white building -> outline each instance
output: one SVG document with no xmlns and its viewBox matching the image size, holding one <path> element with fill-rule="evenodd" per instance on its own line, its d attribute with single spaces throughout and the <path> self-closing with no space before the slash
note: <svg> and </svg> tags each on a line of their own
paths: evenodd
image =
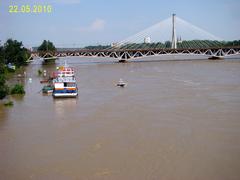
<svg viewBox="0 0 240 180">
<path fill-rule="evenodd" d="M 151 38 L 149 37 L 145 37 L 144 39 L 144 43 L 151 43 Z"/>
<path fill-rule="evenodd" d="M 111 43 L 111 47 L 114 48 L 119 47 L 119 43 Z"/>
</svg>

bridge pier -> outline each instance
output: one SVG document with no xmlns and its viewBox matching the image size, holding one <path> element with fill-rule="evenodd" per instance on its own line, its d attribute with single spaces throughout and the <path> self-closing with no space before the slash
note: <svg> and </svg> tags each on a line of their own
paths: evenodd
<svg viewBox="0 0 240 180">
<path fill-rule="evenodd" d="M 121 59 L 120 61 L 119 59 L 119 63 L 124 63 L 128 62 L 124 59 Z"/>
<path fill-rule="evenodd" d="M 212 56 L 207 59 L 211 60 L 219 60 L 224 59 L 224 56 Z"/>
</svg>

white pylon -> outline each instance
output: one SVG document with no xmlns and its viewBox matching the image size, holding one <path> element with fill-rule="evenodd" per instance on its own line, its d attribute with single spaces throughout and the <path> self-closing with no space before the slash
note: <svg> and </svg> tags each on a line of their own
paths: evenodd
<svg viewBox="0 0 240 180">
<path fill-rule="evenodd" d="M 172 49 L 176 49 L 177 47 L 176 31 L 175 24 L 175 18 L 176 14 L 173 14 L 172 17 Z"/>
</svg>

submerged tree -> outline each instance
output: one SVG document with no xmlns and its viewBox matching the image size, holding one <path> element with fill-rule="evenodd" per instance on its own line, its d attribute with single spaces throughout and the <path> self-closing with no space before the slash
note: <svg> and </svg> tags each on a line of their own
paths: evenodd
<svg viewBox="0 0 240 180">
<path fill-rule="evenodd" d="M 14 84 L 16 85 L 12 88 L 10 93 L 13 94 L 25 94 L 24 86 L 21 84 Z"/>
<path fill-rule="evenodd" d="M 8 93 L 8 86 L 6 85 L 5 72 L 6 70 L 4 62 L 4 52 L 3 47 L 0 47 L 0 99 L 3 99 Z"/>
<path fill-rule="evenodd" d="M 55 51 L 56 49 L 54 45 L 51 41 L 47 40 L 49 41 L 45 40 L 44 40 L 40 46 L 38 47 L 38 51 Z"/>
<path fill-rule="evenodd" d="M 8 39 L 4 45 L 4 60 L 6 64 L 11 63 L 15 64 L 16 66 L 20 66 L 26 64 L 27 59 L 30 57 L 30 52 L 25 48 L 23 46 L 22 42 L 18 42 L 17 40 Z"/>
</svg>

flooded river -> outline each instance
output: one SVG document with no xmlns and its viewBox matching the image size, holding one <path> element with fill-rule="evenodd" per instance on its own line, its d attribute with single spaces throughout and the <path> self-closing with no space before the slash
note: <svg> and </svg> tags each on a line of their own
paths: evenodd
<svg viewBox="0 0 240 180">
<path fill-rule="evenodd" d="M 92 180 L 96 179 L 131 180 L 170 180 L 183 179 L 194 180 L 198 179 L 225 180 L 240 180 L 240 60 L 202 61 L 167 61 L 128 63 L 121 64 L 103 59 L 94 60 L 82 58 L 70 58 L 66 60 L 69 65 L 75 68 L 79 91 L 79 97 L 75 99 L 54 99 L 50 96 L 43 96 L 40 91 L 43 85 L 38 82 L 42 79 L 37 75 L 37 69 L 46 69 L 49 73 L 65 60 L 58 61 L 52 65 L 41 65 L 41 63 L 33 63 L 26 68 L 27 78 L 32 78 L 32 82 L 24 80 L 26 93 L 24 97 L 12 97 L 15 105 L 11 108 L 0 106 L 0 180 L 25 180 L 29 179 L 44 180 Z M 119 88 L 114 85 L 121 78 L 129 84 L 126 88 Z"/>
</svg>

